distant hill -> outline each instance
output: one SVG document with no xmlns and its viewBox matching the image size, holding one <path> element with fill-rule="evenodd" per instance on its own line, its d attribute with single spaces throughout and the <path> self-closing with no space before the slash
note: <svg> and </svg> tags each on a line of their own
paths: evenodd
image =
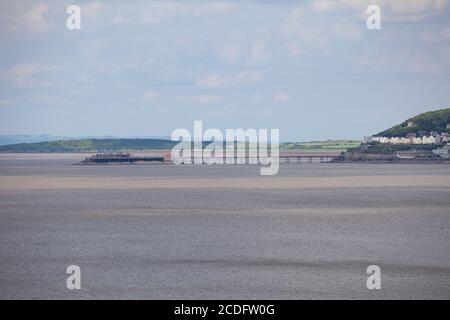
<svg viewBox="0 0 450 320">
<path fill-rule="evenodd" d="M 298 142 L 288 143 L 284 143 L 280 144 L 280 150 L 299 150 L 301 151 L 306 150 L 316 150 L 320 151 L 331 150 L 346 150 L 346 149 L 359 146 L 361 142 L 360 140 L 327 140 L 323 141 Z"/>
<path fill-rule="evenodd" d="M 162 139 L 79 139 L 75 140 L 63 140 L 29 143 L 23 143 L 0 146 L 0 152 L 78 152 L 101 151 L 113 151 L 136 150 L 147 150 L 170 149 L 178 142 Z"/>
<path fill-rule="evenodd" d="M 402 137 L 409 133 L 417 133 L 420 131 L 431 132 L 429 131 L 445 132 L 450 133 L 450 130 L 446 128 L 448 123 L 450 123 L 450 108 L 422 113 L 399 124 L 377 134 L 374 136 L 385 136 L 390 137 L 395 136 Z"/>
<path fill-rule="evenodd" d="M 108 138 L 106 139 L 74 139 L 26 143 L 20 143 L 0 146 L 0 152 L 95 152 L 118 151 L 149 150 L 170 150 L 179 142 L 166 139 L 116 138 Z M 280 144 L 280 150 L 344 150 L 351 147 L 355 147 L 359 145 L 361 141 L 357 140 L 329 140 L 325 141 L 302 142 L 290 143 L 284 143 Z M 211 143 L 206 141 L 202 143 L 205 146 Z"/>
<path fill-rule="evenodd" d="M 149 139 L 170 140 L 170 137 L 164 136 L 131 136 L 127 137 L 124 136 L 120 137 L 108 135 L 102 136 L 55 136 L 47 134 L 41 134 L 39 135 L 0 135 L 0 146 L 5 145 L 24 143 L 30 143 L 51 141 L 64 140 L 71 140 L 94 139 L 145 139 Z"/>
<path fill-rule="evenodd" d="M 61 137 L 53 136 L 45 134 L 40 134 L 42 135 L 0 135 L 0 146 L 3 145 L 13 144 L 24 143 L 30 143 L 39 142 L 50 141 L 66 139 L 71 139 L 67 137 Z"/>
</svg>

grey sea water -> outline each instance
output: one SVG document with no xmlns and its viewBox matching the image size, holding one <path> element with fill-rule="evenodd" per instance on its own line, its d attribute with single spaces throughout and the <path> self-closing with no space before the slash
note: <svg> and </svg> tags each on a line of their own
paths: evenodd
<svg viewBox="0 0 450 320">
<path fill-rule="evenodd" d="M 445 164 L 402 165 L 322 164 L 282 165 L 278 178 L 330 178 L 330 183 L 321 187 L 273 188 L 224 187 L 218 182 L 216 187 L 203 188 L 201 184 L 204 179 L 220 180 L 221 178 L 242 179 L 260 177 L 258 168 L 250 166 L 177 166 L 165 165 L 143 166 L 71 166 L 79 156 L 68 156 L 56 158 L 0 156 L 0 299 L 80 299 L 135 299 L 139 298 L 162 299 L 383 299 L 450 299 L 450 187 L 441 184 L 416 184 L 409 186 L 395 186 L 395 179 L 409 176 L 441 179 L 450 177 L 450 166 Z M 91 181 L 106 177 L 125 180 L 127 187 L 109 188 L 98 185 L 88 188 L 74 186 L 47 190 L 45 181 L 61 177 Z M 374 185 L 334 187 L 332 177 L 365 177 L 369 180 L 376 176 L 385 177 L 387 186 Z M 66 267 L 73 264 L 81 267 L 81 290 L 67 290 L 66 285 Z M 368 290 L 366 268 L 374 264 L 381 268 L 382 286 L 380 290 Z M 176 181 L 169 187 L 135 188 L 134 181 L 141 178 Z M 188 179 L 195 185 L 197 177 L 200 185 L 176 188 L 176 182 Z M 27 176 L 29 187 L 6 185 Z"/>
</svg>

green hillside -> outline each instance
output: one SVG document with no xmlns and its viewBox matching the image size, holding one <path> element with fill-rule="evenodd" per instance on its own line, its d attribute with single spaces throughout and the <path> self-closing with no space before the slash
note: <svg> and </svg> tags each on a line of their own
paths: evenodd
<svg viewBox="0 0 450 320">
<path fill-rule="evenodd" d="M 155 139 L 81 139 L 79 140 L 62 140 L 32 143 L 24 143 L 0 146 L 0 152 L 70 152 L 105 151 L 141 150 L 170 149 L 177 143 L 169 140 Z"/>
<path fill-rule="evenodd" d="M 93 152 L 116 151 L 149 150 L 170 150 L 178 142 L 160 139 L 119 139 L 85 139 L 61 140 L 42 142 L 13 144 L 0 146 L 0 152 Z M 344 150 L 351 147 L 354 147 L 360 144 L 360 140 L 329 140 L 325 141 L 302 142 L 290 143 L 284 143 L 280 144 L 280 150 Z M 203 142 L 204 146 L 208 145 L 211 142 Z"/>
<path fill-rule="evenodd" d="M 324 141 L 318 141 L 302 142 L 284 143 L 280 144 L 280 150 L 299 150 L 303 151 L 303 150 L 307 151 L 312 150 L 324 151 L 329 150 L 345 150 L 349 148 L 356 147 L 362 142 L 359 140 L 328 140 Z"/>
<path fill-rule="evenodd" d="M 385 136 L 389 137 L 396 136 L 402 137 L 409 133 L 417 133 L 420 131 L 431 132 L 429 131 L 445 132 L 450 133 L 450 130 L 446 129 L 447 124 L 450 123 L 450 108 L 422 113 L 409 119 L 408 119 L 400 124 L 392 127 L 375 135 L 376 136 Z M 413 126 L 408 126 L 408 122 L 413 122 Z"/>
</svg>

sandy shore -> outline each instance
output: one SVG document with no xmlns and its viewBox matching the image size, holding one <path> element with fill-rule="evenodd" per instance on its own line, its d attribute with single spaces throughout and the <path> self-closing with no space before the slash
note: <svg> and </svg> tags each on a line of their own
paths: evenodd
<svg viewBox="0 0 450 320">
<path fill-rule="evenodd" d="M 131 178 L 119 177 L 77 177 L 49 176 L 44 179 L 39 176 L 0 176 L 0 191 L 17 190 L 60 189 L 144 189 L 165 188 L 169 189 L 200 188 L 237 188 L 270 189 L 307 188 L 384 187 L 433 187 L 450 188 L 450 180 L 447 176 L 425 175 L 418 175 L 378 176 L 356 176 L 334 177 L 247 177 L 219 178 L 170 178 L 136 177 Z"/>
</svg>

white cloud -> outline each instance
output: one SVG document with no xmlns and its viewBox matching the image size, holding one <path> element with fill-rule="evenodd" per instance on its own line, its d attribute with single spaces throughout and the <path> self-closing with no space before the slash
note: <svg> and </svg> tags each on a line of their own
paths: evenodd
<svg viewBox="0 0 450 320">
<path fill-rule="evenodd" d="M 201 16 L 215 14 L 219 14 L 228 13 L 235 9 L 236 8 L 236 4 L 231 2 L 232 1 L 215 1 L 217 2 L 204 3 L 200 5 L 192 5 L 189 9 L 185 9 L 187 12 L 195 16 Z"/>
<path fill-rule="evenodd" d="M 157 24 L 172 18 L 185 16 L 198 17 L 227 13 L 233 10 L 236 6 L 236 4 L 229 1 L 219 1 L 207 3 L 188 3 L 172 1 L 156 1 L 145 4 L 145 10 L 144 21 L 153 24 Z"/>
<path fill-rule="evenodd" d="M 422 40 L 428 43 L 433 44 L 443 44 L 447 42 L 450 42 L 450 27 L 448 27 L 438 30 L 424 30 L 421 35 Z"/>
<path fill-rule="evenodd" d="M 441 31 L 441 35 L 444 36 L 442 37 L 448 41 L 450 41 L 450 27 L 448 27 L 444 29 Z"/>
<path fill-rule="evenodd" d="M 325 55 L 325 49 L 329 48 L 336 42 L 340 42 L 344 41 L 353 42 L 359 40 L 364 29 L 362 26 L 350 21 L 346 21 L 345 17 L 336 17 L 329 15 L 324 15 L 310 12 L 310 9 L 303 7 L 297 7 L 290 12 L 281 26 L 281 35 L 286 39 L 285 47 L 290 55 L 297 56 L 314 53 L 318 55 Z"/>
<path fill-rule="evenodd" d="M 81 8 L 81 12 L 83 18 L 84 17 L 86 16 L 93 19 L 97 18 L 103 7 L 101 3 L 97 1 L 93 1 L 95 2 L 90 2 L 86 4 L 82 4 L 80 8 Z"/>
<path fill-rule="evenodd" d="M 245 100 L 251 102 L 261 102 L 265 101 L 265 99 L 263 95 L 261 94 L 255 93 L 245 97 Z"/>
<path fill-rule="evenodd" d="M 31 7 L 30 10 L 24 12 L 23 19 L 22 23 L 30 24 L 34 27 L 45 29 L 47 28 L 47 23 L 44 18 L 44 15 L 48 12 L 49 6 L 48 8 L 48 4 L 42 3 L 38 4 L 35 4 L 37 5 Z"/>
<path fill-rule="evenodd" d="M 291 56 L 296 56 L 307 55 L 307 53 L 303 48 L 301 44 L 295 41 L 287 42 L 285 46 L 288 52 Z"/>
<path fill-rule="evenodd" d="M 114 16 L 111 21 L 112 21 L 112 23 L 116 25 L 123 24 L 125 22 L 125 18 L 124 17 L 119 15 L 120 16 Z"/>
<path fill-rule="evenodd" d="M 146 91 L 148 92 L 144 92 L 140 98 L 140 101 L 146 103 L 148 103 L 153 102 L 158 95 L 158 93 L 150 91 Z"/>
<path fill-rule="evenodd" d="M 281 103 L 288 102 L 291 98 L 289 94 L 282 92 L 278 92 L 280 93 L 275 93 L 272 98 L 274 102 Z"/>
<path fill-rule="evenodd" d="M 177 99 L 179 102 L 186 103 L 192 103 L 211 104 L 223 102 L 224 98 L 222 95 L 200 94 L 198 95 L 190 95 L 178 96 Z"/>
<path fill-rule="evenodd" d="M 53 73 L 60 70 L 64 67 L 60 65 L 51 65 L 35 63 L 22 63 L 13 66 L 6 70 L 6 76 L 8 77 L 9 81 L 15 84 L 20 85 L 48 84 L 51 82 L 44 79 Z"/>
<path fill-rule="evenodd" d="M 219 55 L 222 60 L 230 62 L 230 61 L 245 60 L 253 64 L 261 63 L 268 61 L 271 57 L 271 51 L 267 47 L 267 39 L 258 39 L 254 41 L 248 41 L 244 40 L 240 41 L 236 41 L 227 43 L 226 41 L 220 40 L 220 43 L 216 45 Z"/>
<path fill-rule="evenodd" d="M 11 107 L 15 106 L 15 101 L 12 99 L 4 99 L 0 98 L 0 107 Z"/>
<path fill-rule="evenodd" d="M 282 25 L 281 28 L 282 33 L 286 36 L 293 36 L 297 34 L 302 28 L 305 21 L 305 9 L 302 7 L 297 7 L 290 11 L 289 14 Z"/>
<path fill-rule="evenodd" d="M 219 87 L 224 86 L 229 84 L 229 78 L 222 76 L 221 76 L 214 74 L 211 74 L 207 75 L 201 76 L 197 78 L 197 85 L 208 87 Z"/>
<path fill-rule="evenodd" d="M 360 47 L 355 46 L 353 51 L 349 51 L 349 57 L 354 59 L 354 70 L 361 72 L 395 74 L 399 73 L 414 74 L 436 74 L 446 72 L 449 66 L 448 54 L 449 50 L 450 30 L 442 18 L 449 13 L 449 0 L 313 0 L 311 7 L 299 7 L 296 15 L 294 11 L 286 20 L 283 31 L 289 42 L 286 46 L 291 55 L 303 55 L 307 52 L 311 52 L 316 56 L 333 49 L 344 40 L 357 43 L 362 43 Z M 368 6 L 376 3 L 381 9 L 382 30 L 377 33 L 369 33 L 365 31 L 366 10 Z M 327 29 L 316 25 L 324 22 L 332 27 Z M 323 43 L 313 41 L 320 38 Z M 361 39 L 365 41 L 356 42 Z"/>
<path fill-rule="evenodd" d="M 219 54 L 222 59 L 228 61 L 235 61 L 242 53 L 244 49 L 242 45 L 240 44 L 225 44 L 227 45 L 222 45 L 219 49 Z"/>
<path fill-rule="evenodd" d="M 129 99 L 128 101 L 131 106 L 136 107 L 143 109 L 147 106 L 153 104 L 159 95 L 157 92 L 150 91 L 146 91 L 141 94 L 135 97 Z"/>
<path fill-rule="evenodd" d="M 98 26 L 103 26 L 108 22 L 115 25 L 133 23 L 140 24 L 144 23 L 157 24 L 172 19 L 187 17 L 197 18 L 230 13 L 237 7 L 237 3 L 229 1 L 214 1 L 210 2 L 190 1 L 172 1 L 139 1 L 132 4 L 120 4 L 125 1 L 109 3 L 105 1 L 80 1 L 82 25 L 86 22 L 86 27 L 93 28 L 94 24 Z M 28 33 L 45 32 L 51 30 L 64 30 L 66 15 L 65 9 L 71 2 L 53 0 L 39 1 L 22 1 L 6 1 L 0 2 L 0 33 L 6 33 L 14 31 L 24 31 Z"/>
<path fill-rule="evenodd" d="M 425 52 L 416 52 L 405 49 L 386 55 L 371 55 L 357 58 L 355 70 L 364 72 L 369 71 L 374 73 L 387 74 L 405 73 L 412 74 L 435 74 L 440 72 L 444 67 L 442 59 L 438 59 L 429 53 Z"/>
<path fill-rule="evenodd" d="M 232 79 L 230 80 L 233 82 L 237 85 L 244 85 L 251 84 L 259 82 L 263 80 L 265 76 L 265 72 L 258 70 L 251 70 L 253 71 L 248 71 L 242 72 L 238 74 Z"/>
<path fill-rule="evenodd" d="M 9 69 L 9 72 L 12 77 L 16 79 L 22 79 L 29 78 L 41 70 L 43 68 L 36 64 L 20 64 L 14 66 Z"/>
<path fill-rule="evenodd" d="M 250 50 L 250 58 L 252 62 L 262 62 L 266 61 L 271 57 L 271 53 L 270 52 L 266 47 L 265 42 L 261 40 L 257 40 L 259 41 L 254 42 L 251 47 Z"/>
<path fill-rule="evenodd" d="M 0 28 L 2 33 L 18 31 L 26 31 L 32 33 L 42 33 L 51 30 L 54 26 L 48 17 L 50 6 L 46 3 L 31 4 L 29 3 L 10 3 L 6 4 L 2 4 L 0 8 Z"/>
<path fill-rule="evenodd" d="M 259 70 L 251 70 L 242 72 L 235 75 L 222 75 L 210 74 L 198 77 L 197 80 L 197 85 L 214 88 L 215 87 L 233 86 L 237 86 L 253 84 L 259 82 L 263 80 L 265 76 L 264 72 Z"/>
<path fill-rule="evenodd" d="M 390 21 L 419 21 L 430 18 L 443 13 L 449 4 L 449 0 L 314 0 L 312 4 L 313 9 L 320 12 L 327 12 L 349 10 L 355 11 L 357 17 L 366 16 L 365 9 L 370 5 L 379 5 L 381 9 L 383 19 Z"/>
<path fill-rule="evenodd" d="M 146 91 L 144 92 L 138 96 L 130 100 L 131 104 L 143 105 L 147 105 L 153 103 L 158 96 L 159 96 L 158 93 L 151 91 Z"/>
<path fill-rule="evenodd" d="M 324 12 L 328 11 L 335 10 L 339 4 L 339 1 L 321 0 L 314 0 L 312 4 L 313 8 L 318 11 Z"/>
</svg>

